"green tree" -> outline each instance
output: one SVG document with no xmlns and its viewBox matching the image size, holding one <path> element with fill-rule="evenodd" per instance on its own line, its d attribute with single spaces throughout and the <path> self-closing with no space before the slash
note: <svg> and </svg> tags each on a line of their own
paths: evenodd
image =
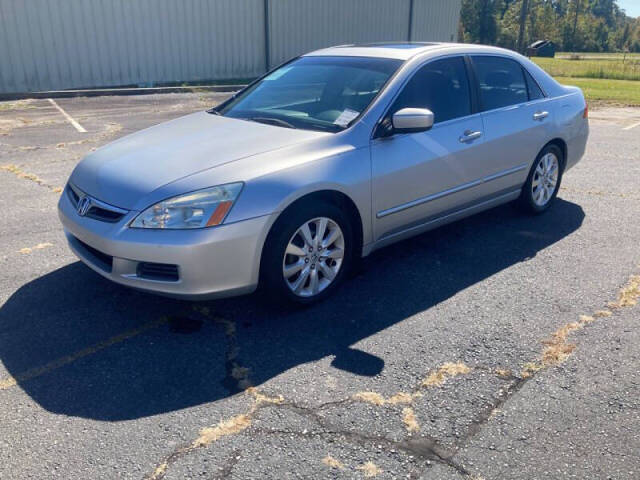
<svg viewBox="0 0 640 480">
<path fill-rule="evenodd" d="M 560 49 L 567 51 L 621 51 L 627 49 L 634 51 L 640 50 L 640 22 L 636 19 L 628 17 L 615 0 L 463 0 L 459 32 L 461 40 L 466 42 L 494 44 L 519 51 L 534 40 L 547 39 L 554 41 Z"/>
<path fill-rule="evenodd" d="M 497 31 L 496 16 L 497 6 L 502 2 L 499 0 L 463 0 L 461 16 L 461 22 L 464 27 L 465 42 L 491 44 L 496 42 Z"/>
</svg>

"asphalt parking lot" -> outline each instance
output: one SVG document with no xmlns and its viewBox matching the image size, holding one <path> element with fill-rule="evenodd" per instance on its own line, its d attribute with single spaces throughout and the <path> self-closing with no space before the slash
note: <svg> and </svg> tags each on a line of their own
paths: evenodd
<svg viewBox="0 0 640 480">
<path fill-rule="evenodd" d="M 89 151 L 120 136 L 219 102 L 224 95 L 197 91 L 189 94 L 59 99 L 55 101 L 85 132 L 80 131 L 47 99 L 0 103 L 0 272 L 0 478 L 135 478 L 370 478 L 459 479 L 640 478 L 640 306 L 635 304 L 640 296 L 640 125 L 640 110 L 603 108 L 593 111 L 587 156 L 565 177 L 557 204 L 543 216 L 525 217 L 507 205 L 376 252 L 332 300 L 302 311 L 276 310 L 256 296 L 193 304 L 138 293 L 108 282 L 77 261 L 67 248 L 56 214 L 56 201 L 74 165 Z"/>
</svg>

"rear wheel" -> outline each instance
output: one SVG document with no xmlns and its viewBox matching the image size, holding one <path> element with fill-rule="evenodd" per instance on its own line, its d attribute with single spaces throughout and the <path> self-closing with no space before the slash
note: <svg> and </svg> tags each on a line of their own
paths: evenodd
<svg viewBox="0 0 640 480">
<path fill-rule="evenodd" d="M 263 251 L 262 277 L 263 285 L 270 295 L 271 299 L 284 300 L 300 304 L 311 304 L 326 298 L 342 281 L 352 262 L 353 244 L 352 228 L 346 214 L 335 205 L 322 203 L 314 205 L 301 205 L 288 212 L 274 226 Z"/>
<path fill-rule="evenodd" d="M 549 208 L 555 199 L 559 190 L 562 177 L 563 156 L 562 151 L 555 145 L 549 145 L 540 152 L 533 165 L 526 181 L 523 187 L 519 200 L 519 204 L 524 210 L 534 214 L 541 213 Z"/>
</svg>

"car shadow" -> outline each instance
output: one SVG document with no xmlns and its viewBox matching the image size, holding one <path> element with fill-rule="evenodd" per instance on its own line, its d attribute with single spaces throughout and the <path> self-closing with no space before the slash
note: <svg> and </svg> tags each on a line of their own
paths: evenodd
<svg viewBox="0 0 640 480">
<path fill-rule="evenodd" d="M 559 198 L 553 208 L 541 216 L 523 216 L 508 204 L 376 252 L 366 259 L 361 271 L 328 301 L 303 310 L 280 309 L 268 306 L 258 295 L 194 304 L 203 313 L 196 312 L 193 304 L 140 293 L 111 283 L 77 262 L 38 278 L 18 289 L 0 309 L 0 357 L 8 372 L 34 401 L 49 411 L 65 415 L 112 421 L 139 418 L 212 402 L 236 393 L 243 383 L 242 365 L 250 365 L 249 379 L 256 386 L 300 364 L 335 355 L 332 366 L 363 376 L 374 376 L 383 370 L 385 360 L 350 346 L 440 302 L 510 266 L 526 260 L 579 229 L 585 216 L 581 207 Z"/>
</svg>

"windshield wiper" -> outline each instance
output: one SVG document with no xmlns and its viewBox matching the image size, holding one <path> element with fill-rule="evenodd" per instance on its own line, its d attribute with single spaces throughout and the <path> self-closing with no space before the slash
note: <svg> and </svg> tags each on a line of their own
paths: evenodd
<svg viewBox="0 0 640 480">
<path fill-rule="evenodd" d="M 222 113 L 215 109 L 215 107 L 208 110 L 207 109 L 207 113 L 213 114 L 215 115 L 222 116 Z"/>
<path fill-rule="evenodd" d="M 257 122 L 262 123 L 275 125 L 293 129 L 297 128 L 292 124 L 284 120 L 272 117 L 249 117 L 248 120 Z"/>
<path fill-rule="evenodd" d="M 326 131 L 334 133 L 338 132 L 345 129 L 346 127 L 341 126 L 333 124 L 329 125 L 314 123 L 309 126 L 310 129 L 318 131 Z"/>
</svg>

